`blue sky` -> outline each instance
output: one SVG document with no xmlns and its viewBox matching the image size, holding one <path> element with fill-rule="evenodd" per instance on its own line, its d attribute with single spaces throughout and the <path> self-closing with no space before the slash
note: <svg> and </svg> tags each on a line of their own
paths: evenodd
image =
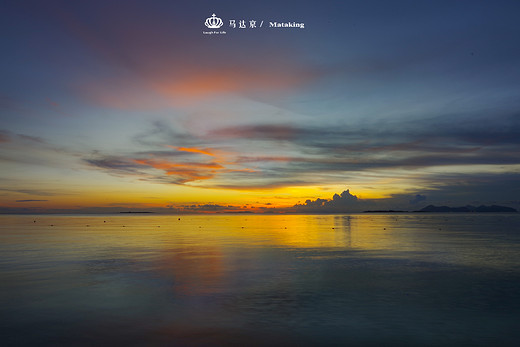
<svg viewBox="0 0 520 347">
<path fill-rule="evenodd" d="M 169 1 L 47 1 L 10 2 L 3 4 L 0 97 L 0 206 L 6 211 L 107 210 L 127 208 L 204 212 L 204 205 L 223 210 L 288 211 L 307 200 L 329 199 L 345 190 L 356 197 L 345 210 L 377 208 L 412 209 L 428 204 L 500 204 L 519 207 L 520 55 L 518 18 L 520 6 L 516 1 L 315 1 L 250 3 L 195 1 L 185 5 Z M 204 20 L 214 13 L 223 19 L 225 34 L 205 35 Z M 263 27 L 241 29 L 228 27 L 231 19 L 264 22 Z M 268 28 L 271 21 L 305 23 L 305 28 Z"/>
</svg>

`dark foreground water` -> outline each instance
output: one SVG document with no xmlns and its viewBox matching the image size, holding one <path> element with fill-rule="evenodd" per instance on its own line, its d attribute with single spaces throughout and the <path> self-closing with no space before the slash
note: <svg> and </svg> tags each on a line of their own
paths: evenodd
<svg viewBox="0 0 520 347">
<path fill-rule="evenodd" d="M 388 215 L 361 214 L 330 216 L 247 216 L 241 215 L 195 216 L 120 215 L 98 216 L 0 216 L 0 345 L 126 346 L 298 345 L 407 346 L 478 345 L 482 346 L 517 345 L 520 337 L 520 214 L 402 214 Z"/>
</svg>

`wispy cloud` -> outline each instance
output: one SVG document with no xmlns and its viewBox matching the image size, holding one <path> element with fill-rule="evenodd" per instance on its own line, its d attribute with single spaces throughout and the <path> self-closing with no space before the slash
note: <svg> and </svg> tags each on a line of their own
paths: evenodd
<svg viewBox="0 0 520 347">
<path fill-rule="evenodd" d="M 275 140 L 296 141 L 307 134 L 312 133 L 318 136 L 323 134 L 323 129 L 307 128 L 300 127 L 284 124 L 262 124 L 258 125 L 254 125 L 234 126 L 217 129 L 209 132 L 207 136 L 219 138 L 237 138 L 269 141 L 270 140 Z"/>
<path fill-rule="evenodd" d="M 516 134 L 520 132 L 520 122 L 518 117 L 509 114 L 503 115 L 498 114 L 491 117 L 478 116 L 464 123 L 449 116 L 439 117 L 426 121 L 414 123 L 407 121 L 393 123 L 381 128 L 374 127 L 368 128 L 359 125 L 328 127 L 283 125 L 269 124 L 229 127 L 214 130 L 209 133 L 210 138 L 222 139 L 229 138 L 246 141 L 273 142 L 273 147 L 279 142 L 288 143 L 300 151 L 300 156 L 286 159 L 291 162 L 305 162 L 323 169 L 322 165 L 330 164 L 331 168 L 338 165 L 341 170 L 342 164 L 363 167 L 420 166 L 418 167 L 459 164 L 513 164 L 520 163 L 518 145 L 520 141 Z M 280 160 L 281 156 L 269 158 L 265 156 L 266 161 Z M 246 156 L 240 160 L 249 160 Z"/>
<path fill-rule="evenodd" d="M 187 152 L 192 153 L 196 153 L 211 156 L 215 156 L 215 155 L 212 150 L 208 149 L 201 149 L 193 147 L 192 148 L 184 147 L 179 147 L 167 146 L 173 148 L 179 151 Z"/>
<path fill-rule="evenodd" d="M 57 193 L 48 191 L 35 189 L 20 189 L 4 188 L 0 188 L 0 192 L 1 191 L 12 193 L 17 193 L 30 195 L 37 196 L 52 196 L 57 195 L 55 194 Z"/>
<path fill-rule="evenodd" d="M 0 142 L 13 142 L 33 144 L 47 144 L 47 143 L 43 138 L 36 136 L 32 136 L 24 134 L 18 133 L 13 132 L 8 130 L 3 129 L 5 130 L 0 129 Z"/>
<path fill-rule="evenodd" d="M 10 140 L 10 138 L 9 134 L 5 131 L 0 130 L 0 143 L 7 142 L 11 141 Z"/>
<path fill-rule="evenodd" d="M 480 117 L 478 126 L 463 126 L 458 124 L 449 124 L 447 116 L 417 123 L 408 121 L 394 122 L 387 127 L 369 128 L 359 125 L 327 127 L 281 124 L 244 125 L 214 129 L 204 134 L 184 133 L 165 122 L 156 122 L 151 129 L 135 136 L 133 141 L 144 150 L 123 154 L 110 154 L 85 160 L 90 164 L 117 175 L 136 175 L 143 179 L 166 183 L 189 184 L 196 182 L 205 187 L 242 190 L 271 189 L 294 186 L 318 185 L 327 183 L 342 184 L 348 178 L 362 179 L 370 174 L 381 175 L 381 170 L 403 177 L 413 174 L 423 177 L 423 185 L 433 185 L 435 181 L 427 182 L 432 176 L 429 168 L 456 166 L 472 167 L 477 171 L 482 165 L 495 166 L 502 172 L 514 171 L 516 165 L 520 165 L 520 154 L 515 137 L 511 136 L 512 131 L 520 131 L 520 125 L 514 116 L 506 115 L 497 115 L 493 118 Z M 491 144 L 486 136 L 479 137 L 486 128 L 495 133 L 494 140 Z M 503 125 L 494 127 L 495 121 Z M 259 148 L 262 154 L 255 153 Z"/>
<path fill-rule="evenodd" d="M 30 199 L 26 199 L 24 200 L 17 200 L 15 201 L 21 203 L 26 202 L 45 202 L 50 200 L 46 200 Z"/>
<path fill-rule="evenodd" d="M 183 213 L 181 214 L 190 213 L 232 213 L 255 212 L 249 207 L 240 206 L 232 205 L 208 204 L 199 204 L 195 205 L 167 205 L 168 212 L 173 213 Z"/>
<path fill-rule="evenodd" d="M 137 174 L 141 173 L 137 170 L 141 167 L 136 162 L 128 158 L 120 157 L 114 157 L 106 156 L 104 157 L 100 157 L 93 159 L 84 159 L 85 162 L 93 166 L 106 170 L 110 172 L 122 174 Z"/>
<path fill-rule="evenodd" d="M 1 130 L 0 137 L 4 137 L 5 141 L 0 141 L 0 162 L 11 165 L 36 166 L 50 168 L 63 167 L 65 161 L 70 166 L 71 161 L 75 161 L 74 157 L 77 153 L 72 149 L 57 145 L 40 136 L 28 135 L 23 133 L 19 133 L 8 130 Z M 6 172 L 7 168 L 2 171 Z"/>
<path fill-rule="evenodd" d="M 194 162 L 190 162 L 178 163 L 155 159 L 135 159 L 134 161 L 139 164 L 146 167 L 151 167 L 155 169 L 163 171 L 166 175 L 173 176 L 178 178 L 178 183 L 185 183 L 194 181 L 210 179 L 214 177 L 218 171 L 224 169 L 223 165 L 213 162 L 206 163 Z"/>
</svg>

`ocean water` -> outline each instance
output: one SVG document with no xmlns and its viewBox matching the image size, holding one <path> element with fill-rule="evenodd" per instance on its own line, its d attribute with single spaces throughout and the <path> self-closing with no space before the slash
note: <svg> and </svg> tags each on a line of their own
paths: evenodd
<svg viewBox="0 0 520 347">
<path fill-rule="evenodd" d="M 517 346 L 520 338 L 520 214 L 363 214 L 341 215 L 220 215 L 168 216 L 148 214 L 123 214 L 119 215 L 0 215 L 0 345 L 5 346 L 242 346 L 304 346 L 327 345 L 374 346 Z"/>
</svg>

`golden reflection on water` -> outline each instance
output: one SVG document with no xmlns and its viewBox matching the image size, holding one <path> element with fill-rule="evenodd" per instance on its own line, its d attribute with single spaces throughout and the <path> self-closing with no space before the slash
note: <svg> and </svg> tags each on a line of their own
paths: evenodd
<svg viewBox="0 0 520 347">
<path fill-rule="evenodd" d="M 77 345 L 76 337 L 68 334 L 77 331 L 93 339 L 89 345 L 123 345 L 151 340 L 160 345 L 170 345 L 251 344 L 251 340 L 274 342 L 263 345 L 276 345 L 284 336 L 290 339 L 288 345 L 302 345 L 310 335 L 317 338 L 309 345 L 330 344 L 357 345 L 383 333 L 417 331 L 417 341 L 435 345 L 458 345 L 441 340 L 431 343 L 432 331 L 444 327 L 436 336 L 452 336 L 450 325 L 466 324 L 457 333 L 464 338 L 448 342 L 466 341 L 466 335 L 481 332 L 480 339 L 496 332 L 497 328 L 509 324 L 508 332 L 517 331 L 513 323 L 518 315 L 518 251 L 520 223 L 518 215 L 485 216 L 401 214 L 397 215 L 354 214 L 321 216 L 277 215 L 160 216 L 156 215 L 55 216 L 0 216 L 0 308 L 18 320 L 11 335 L 13 340 L 25 335 L 28 327 L 39 329 L 26 345 L 36 345 L 43 339 L 51 346 L 57 336 L 65 336 L 64 345 Z M 133 341 L 132 331 L 144 339 Z M 320 340 L 329 335 L 328 344 Z"/>
<path fill-rule="evenodd" d="M 4 233 L 0 234 L 0 240 L 7 248 L 10 242 L 12 251 L 16 253 L 16 247 L 23 247 L 17 251 L 28 255 L 35 254 L 26 250 L 37 249 L 39 256 L 51 259 L 106 259 L 131 256 L 152 263 L 153 270 L 161 276 L 174 279 L 173 290 L 180 295 L 198 295 L 218 292 L 227 285 L 228 274 L 247 260 L 250 268 L 255 269 L 255 261 L 271 261 L 246 255 L 249 249 L 279 248 L 296 249 L 334 248 L 362 250 L 377 250 L 395 248 L 398 243 L 397 234 L 384 226 L 391 224 L 390 216 L 365 216 L 361 215 L 333 216 L 271 215 L 172 216 L 156 215 L 121 216 L 117 215 L 103 216 L 47 216 L 4 216 L 4 225 L 22 229 L 24 234 L 23 244 L 18 237 L 9 237 Z"/>
<path fill-rule="evenodd" d="M 79 243 L 86 248 L 102 242 L 105 246 L 128 247 L 176 248 L 185 244 L 191 247 L 215 247 L 239 245 L 243 247 L 252 246 L 267 246 L 297 248 L 312 248 L 335 247 L 369 250 L 391 249 L 400 244 L 400 227 L 396 220 L 406 218 L 387 215 L 339 215 L 313 216 L 291 215 L 264 215 L 181 216 L 114 216 L 11 216 L 7 221 L 5 216 L 3 224 L 24 228 L 25 234 L 31 236 L 30 242 L 55 243 L 63 244 L 69 242 Z"/>
<path fill-rule="evenodd" d="M 457 237 L 471 232 L 475 227 L 475 216 L 430 216 L 407 214 L 398 215 L 370 214 L 344 215 L 193 215 L 185 216 L 151 215 L 60 216 L 50 215 L 24 216 L 0 216 L 0 240 L 3 244 L 24 245 L 46 245 L 48 249 L 59 248 L 64 252 L 87 252 L 99 248 L 128 251 L 133 248 L 153 252 L 160 249 L 208 249 L 211 254 L 223 252 L 222 247 L 238 247 L 242 248 L 262 246 L 286 248 L 337 248 L 370 251 L 389 250 L 421 250 L 436 244 L 429 241 L 443 241 L 442 237 L 448 235 L 451 243 L 457 241 Z M 490 228 L 495 228 L 499 225 L 516 225 L 506 219 L 516 216 L 481 219 L 488 222 Z M 484 227 L 480 221 L 479 227 Z"/>
<path fill-rule="evenodd" d="M 467 226 L 473 216 L 453 217 L 447 222 L 444 218 L 416 215 L 352 214 L 354 215 L 198 215 L 186 216 L 142 215 L 70 216 L 2 216 L 0 227 L 0 241 L 6 254 L 27 259 L 58 261 L 129 258 L 150 264 L 150 270 L 161 277 L 172 278 L 174 291 L 180 295 L 195 295 L 219 292 L 229 287 L 230 274 L 244 267 L 244 262 L 248 262 L 247 268 L 253 270 L 259 266 L 280 266 L 268 251 L 273 249 L 318 252 L 311 257 L 335 257 L 348 256 L 348 251 L 369 252 L 373 258 L 379 255 L 398 257 L 406 253 L 424 254 L 423 259 L 437 261 L 470 264 L 501 266 L 508 258 L 494 253 L 505 254 L 513 249 L 495 244 L 490 248 L 486 239 L 473 238 L 469 246 L 463 234 L 470 232 Z M 452 228 L 442 232 L 442 228 Z"/>
</svg>

